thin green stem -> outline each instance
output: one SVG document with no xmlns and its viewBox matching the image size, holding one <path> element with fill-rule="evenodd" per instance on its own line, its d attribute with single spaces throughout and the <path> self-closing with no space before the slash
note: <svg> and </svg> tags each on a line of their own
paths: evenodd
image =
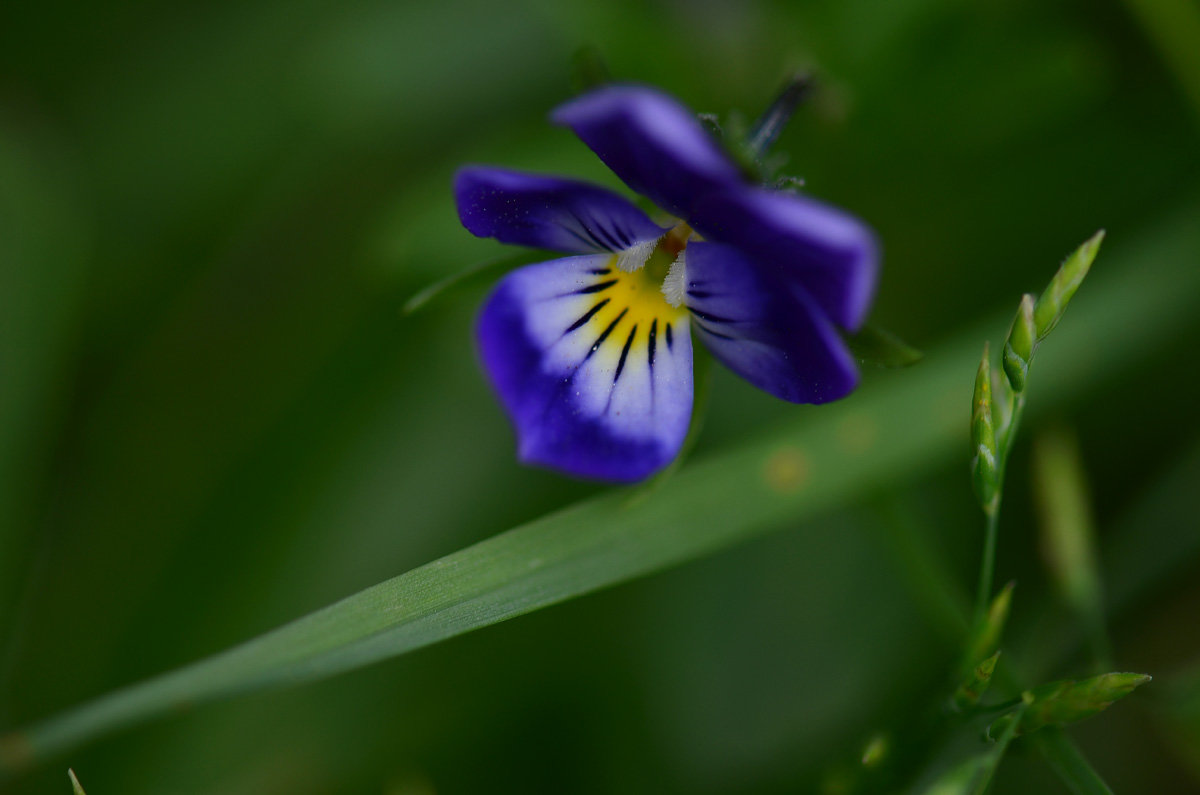
<svg viewBox="0 0 1200 795">
<path fill-rule="evenodd" d="M 995 555 L 999 511 L 997 506 L 987 513 L 986 527 L 975 610 L 975 619 L 976 625 L 980 624 L 986 615 L 990 601 L 993 587 Z"/>
<path fill-rule="evenodd" d="M 986 527 L 974 616 L 976 625 L 982 622 L 991 600 L 994 580 L 995 554 L 998 530 L 999 511 L 1003 495 L 1003 486 L 1008 460 L 1026 403 L 1024 394 L 1019 394 L 1014 397 L 1010 419 L 997 438 L 998 453 L 997 460 L 997 475 L 999 483 L 996 501 L 991 510 L 986 512 Z"/>
<path fill-rule="evenodd" d="M 997 435 L 997 496 L 990 508 L 985 510 L 986 525 L 974 619 L 976 630 L 984 625 L 991 600 L 993 587 L 999 511 L 1007 465 L 1026 402 L 1024 391 L 1012 396 L 1011 413 Z M 1031 740 L 1045 760 L 1075 795 L 1112 795 L 1112 792 L 1076 746 L 1060 729 L 1050 727 L 1032 734 Z M 1007 682 L 1010 687 L 1016 686 L 1016 678 L 1011 671 L 999 671 L 998 679 Z M 976 707 L 976 714 L 1006 708 L 1012 701 L 989 707 Z M 989 774 L 975 791 L 981 793 L 985 790 L 990 779 Z M 1015 721 L 1005 735 L 1011 737 Z"/>
</svg>

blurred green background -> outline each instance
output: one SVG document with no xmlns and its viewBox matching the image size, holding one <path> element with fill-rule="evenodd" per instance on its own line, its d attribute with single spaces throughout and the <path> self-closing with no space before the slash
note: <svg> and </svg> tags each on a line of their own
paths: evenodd
<svg viewBox="0 0 1200 795">
<path fill-rule="evenodd" d="M 416 289 L 501 251 L 459 228 L 448 185 L 465 161 L 561 173 L 619 185 L 582 144 L 544 119 L 570 92 L 571 53 L 594 44 L 619 77 L 657 83 L 700 111 L 758 113 L 790 68 L 814 67 L 822 88 L 780 139 L 808 190 L 865 218 L 883 239 L 886 260 L 874 318 L 920 347 L 933 348 L 1045 283 L 1059 259 L 1100 226 L 1108 230 L 1107 248 L 1137 262 L 1148 284 L 1170 251 L 1154 245 L 1164 222 L 1200 225 L 1200 39 L 1188 39 L 1200 9 L 1195 1 L 833 0 L 826 2 L 325 2 L 101 3 L 43 0 L 0 10 L 0 730 L 9 729 L 236 643 L 367 586 L 599 490 L 516 464 L 510 430 L 476 367 L 469 328 L 485 286 L 459 291 L 412 318 L 399 309 Z M 931 473 L 698 562 L 319 684 L 210 705 L 101 740 L 14 783 L 12 792 L 69 792 L 64 768 L 73 765 L 89 793 L 797 792 L 829 787 L 875 729 L 900 723 L 934 694 L 953 651 L 923 613 L 886 537 L 896 522 L 908 523 L 971 590 L 982 531 L 969 489 L 966 446 Z M 996 577 L 1020 580 L 1010 639 L 1034 658 L 1060 608 L 1040 558 L 1029 486 L 1029 442 L 1048 421 L 1071 427 L 1080 439 L 1099 528 L 1118 669 L 1154 673 L 1155 683 L 1072 734 L 1116 791 L 1168 793 L 1200 789 L 1200 580 L 1195 356 L 1200 312 L 1134 361 L 1117 362 L 1081 400 L 1028 422 L 1010 471 Z M 697 457 L 816 409 L 777 403 L 721 370 Z M 1003 767 L 995 792 L 1062 792 L 1045 765 L 1018 745 Z M 1144 535 L 1168 564 L 1139 579 L 1137 543 Z M 913 374 L 870 371 L 864 389 Z M 964 371 L 961 408 L 965 433 L 973 373 Z"/>
</svg>

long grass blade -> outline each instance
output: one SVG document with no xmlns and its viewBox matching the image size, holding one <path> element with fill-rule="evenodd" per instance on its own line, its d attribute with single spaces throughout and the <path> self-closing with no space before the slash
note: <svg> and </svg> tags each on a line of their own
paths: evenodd
<svg viewBox="0 0 1200 795">
<path fill-rule="evenodd" d="M 966 454 L 966 429 L 957 410 L 976 360 L 978 339 L 1003 329 L 1008 313 L 982 328 L 968 329 L 957 342 L 931 353 L 925 364 L 902 377 L 892 377 L 838 405 L 802 412 L 770 434 L 692 463 L 647 499 L 630 504 L 628 491 L 615 490 L 501 534 L 375 586 L 239 646 L 176 671 L 122 689 L 0 740 L 0 778 L 106 733 L 186 706 L 260 689 L 312 681 L 366 665 L 714 552 L 786 521 L 796 522 L 870 490 L 919 475 L 949 456 Z M 1196 207 L 1188 211 L 1124 254 L 1114 253 L 1065 328 L 1046 345 L 1035 405 L 1039 411 L 1087 394 L 1192 319 L 1192 297 L 1200 286 L 1200 230 L 1194 223 Z"/>
</svg>

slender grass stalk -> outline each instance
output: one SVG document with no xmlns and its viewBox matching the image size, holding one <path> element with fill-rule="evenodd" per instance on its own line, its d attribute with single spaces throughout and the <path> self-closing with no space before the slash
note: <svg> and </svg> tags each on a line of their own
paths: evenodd
<svg viewBox="0 0 1200 795">
<path fill-rule="evenodd" d="M 1100 231 L 1068 256 L 1038 299 L 1026 294 L 1021 301 L 1002 352 L 1003 378 L 993 378 L 986 344 L 976 375 L 971 420 L 973 486 L 986 523 L 973 626 L 960 669 L 960 684 L 950 702 L 960 710 L 975 701 L 991 679 L 996 660 L 990 638 L 998 635 L 1004 621 L 994 614 L 1007 614 L 1007 600 L 998 599 L 989 612 L 993 585 L 999 514 L 1006 468 L 1025 407 L 1028 372 L 1038 345 L 1059 324 L 1068 304 L 1090 270 L 1105 232 Z M 1014 732 L 1035 731 L 1046 726 L 1071 722 L 1101 710 L 1149 680 L 1148 675 L 1111 673 L 1080 682 L 1064 680 L 1022 692 L 1023 707 L 999 717 L 992 727 L 1003 726 L 1002 741 L 1005 746 Z M 1108 791 L 1102 780 L 1065 736 L 1060 734 L 1045 743 L 1043 755 L 1074 792 Z M 1098 582 L 1078 599 L 1086 599 L 1093 623 L 1099 621 Z M 998 755 L 989 761 L 987 780 L 1000 759 Z M 986 779 L 976 788 L 971 784 L 970 791 L 984 792 Z M 1000 678 L 1014 681 L 1012 674 Z M 1086 572 L 1094 575 L 1094 564 Z"/>
<path fill-rule="evenodd" d="M 980 573 L 975 605 L 974 619 L 977 624 L 983 621 L 986 614 L 993 587 L 996 548 L 998 531 L 998 520 L 999 510 L 987 512 L 984 543 L 981 561 Z"/>
<path fill-rule="evenodd" d="M 1017 428 L 1023 416 L 1026 402 L 1024 394 L 1018 394 L 1013 397 L 997 438 L 996 463 L 996 490 L 990 510 L 985 510 L 985 530 L 976 598 L 974 618 L 976 623 L 984 620 L 991 602 L 994 585 L 995 560 L 998 536 L 1000 509 L 1003 493 L 1002 487 Z"/>
<path fill-rule="evenodd" d="M 1039 345 L 1059 323 L 1070 301 L 1088 274 L 1105 235 L 1101 229 L 1069 255 L 1060 266 L 1043 292 L 1036 300 L 1029 294 L 1023 296 L 1007 337 L 1002 356 L 1004 379 L 993 378 L 986 344 L 976 376 L 971 425 L 973 450 L 972 471 L 977 497 L 986 517 L 985 537 L 976 603 L 975 619 L 978 626 L 983 620 L 992 591 L 998 518 L 1006 468 L 1025 407 L 1028 372 Z"/>
</svg>

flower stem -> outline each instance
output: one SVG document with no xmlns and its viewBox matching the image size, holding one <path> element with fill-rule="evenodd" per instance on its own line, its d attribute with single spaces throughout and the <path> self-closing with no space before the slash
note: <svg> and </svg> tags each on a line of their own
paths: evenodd
<svg viewBox="0 0 1200 795">
<path fill-rule="evenodd" d="M 986 530 L 981 563 L 975 610 L 975 621 L 977 625 L 982 622 L 986 615 L 991 596 L 993 586 L 995 554 L 999 510 L 997 504 L 994 509 L 987 512 Z"/>
<path fill-rule="evenodd" d="M 999 513 L 1007 464 L 1026 401 L 1024 394 L 1018 394 L 1013 399 L 1011 415 L 1005 427 L 997 438 L 997 495 L 989 511 L 985 508 L 986 522 L 985 536 L 974 616 L 976 625 L 984 620 L 991 598 L 994 579 L 995 557 Z"/>
<path fill-rule="evenodd" d="M 788 122 L 801 101 L 811 90 L 813 83 L 811 76 L 806 73 L 795 73 L 787 82 L 777 97 L 755 123 L 746 138 L 745 147 L 756 159 L 761 160 Z"/>
</svg>

